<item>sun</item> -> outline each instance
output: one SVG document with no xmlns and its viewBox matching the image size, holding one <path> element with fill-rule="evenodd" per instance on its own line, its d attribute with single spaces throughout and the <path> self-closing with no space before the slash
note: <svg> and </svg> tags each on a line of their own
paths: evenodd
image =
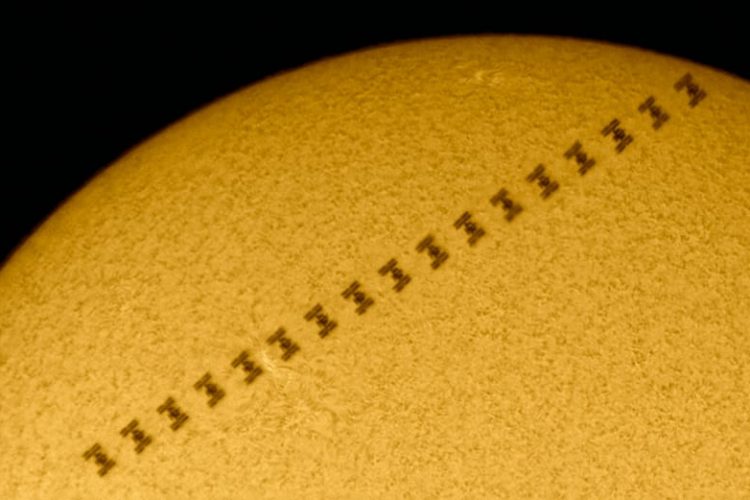
<svg viewBox="0 0 750 500">
<path fill-rule="evenodd" d="M 0 497 L 284 498 L 610 496 L 742 496 L 750 493 L 750 319 L 750 145 L 750 84 L 704 66 L 632 48 L 561 38 L 488 36 L 429 40 L 390 45 L 328 59 L 250 86 L 185 118 L 120 158 L 55 212 L 0 270 L 0 435 L 5 451 L 0 458 Z"/>
</svg>

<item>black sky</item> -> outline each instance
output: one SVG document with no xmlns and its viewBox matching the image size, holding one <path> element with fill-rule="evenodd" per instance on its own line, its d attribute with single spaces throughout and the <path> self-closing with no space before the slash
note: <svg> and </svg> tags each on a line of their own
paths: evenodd
<svg viewBox="0 0 750 500">
<path fill-rule="evenodd" d="M 389 21 L 374 20 L 366 10 L 345 20 L 331 16 L 322 21 L 301 15 L 293 23 L 287 14 L 280 16 L 237 14 L 194 16 L 189 23 L 162 16 L 157 21 L 144 14 L 126 16 L 109 14 L 92 18 L 81 13 L 43 14 L 29 13 L 5 18 L 4 46 L 6 75 L 11 87 L 6 91 L 5 124 L 12 129 L 5 150 L 0 187 L 0 262 L 61 203 L 96 173 L 139 142 L 202 105 L 263 78 L 321 58 L 377 44 L 446 35 L 492 33 L 523 33 L 571 36 L 638 46 L 707 64 L 750 80 L 750 46 L 745 17 L 736 12 L 691 12 L 686 3 L 682 16 L 656 16 L 649 11 L 623 6 L 593 21 L 591 14 L 571 8 L 551 14 L 539 7 L 538 12 L 514 16 L 480 12 L 444 12 L 438 21 L 417 16 L 401 20 L 394 14 Z"/>
</svg>

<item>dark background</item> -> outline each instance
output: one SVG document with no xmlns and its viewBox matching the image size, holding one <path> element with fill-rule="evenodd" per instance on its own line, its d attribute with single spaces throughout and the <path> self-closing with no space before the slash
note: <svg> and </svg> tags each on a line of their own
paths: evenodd
<svg viewBox="0 0 750 500">
<path fill-rule="evenodd" d="M 537 12 L 514 16 L 485 12 L 447 12 L 439 19 L 390 17 L 387 21 L 375 20 L 369 11 L 346 18 L 300 15 L 296 22 L 289 21 L 290 13 L 279 16 L 240 13 L 194 17 L 188 22 L 163 15 L 156 21 L 148 12 L 136 15 L 106 14 L 93 17 L 88 13 L 31 13 L 6 17 L 4 36 L 6 95 L 4 115 L 7 132 L 0 185 L 0 263 L 67 197 L 83 186 L 88 179 L 133 146 L 198 107 L 267 76 L 325 57 L 387 42 L 459 34 L 506 33 L 550 34 L 607 41 L 646 48 L 706 64 L 750 80 L 750 47 L 746 17 L 734 11 L 681 7 L 683 16 L 658 16 L 648 10 L 612 4 L 612 12 L 595 18 L 591 13 L 572 8 L 552 13 L 540 7 Z"/>
</svg>

